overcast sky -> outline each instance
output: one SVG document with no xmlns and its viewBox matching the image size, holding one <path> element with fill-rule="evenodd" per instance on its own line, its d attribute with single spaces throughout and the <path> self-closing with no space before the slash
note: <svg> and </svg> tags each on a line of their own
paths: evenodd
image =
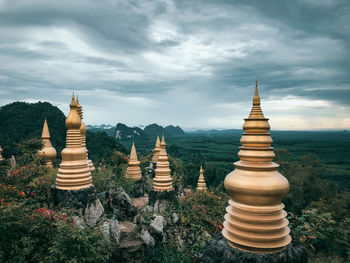
<svg viewBox="0 0 350 263">
<path fill-rule="evenodd" d="M 144 125 L 152 123 L 180 125 L 186 130 L 201 128 L 241 128 L 244 120 L 249 114 L 256 79 L 258 80 L 263 112 L 269 118 L 272 129 L 286 130 L 335 129 L 350 129 L 350 1 L 323 0 L 281 1 L 228 1 L 191 1 L 151 0 L 147 1 L 45 0 L 0 0 L 0 106 L 19 100 L 28 102 L 47 101 L 57 106 L 67 115 L 72 91 L 77 94 L 83 107 L 85 124 L 114 124 L 121 122 L 130 125 Z"/>
</svg>

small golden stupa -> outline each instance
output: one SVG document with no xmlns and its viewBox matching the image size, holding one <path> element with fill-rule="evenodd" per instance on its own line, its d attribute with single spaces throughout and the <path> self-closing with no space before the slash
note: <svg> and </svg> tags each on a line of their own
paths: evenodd
<svg viewBox="0 0 350 263">
<path fill-rule="evenodd" d="M 86 159 L 88 162 L 89 167 L 90 171 L 94 171 L 95 169 L 95 168 L 91 160 L 88 159 L 88 151 L 86 147 L 86 133 L 87 129 L 86 126 L 83 121 L 81 122 L 80 131 L 81 135 L 82 147 L 84 147 L 86 151 Z M 78 96 L 76 100 L 77 107 L 77 111 L 81 119 L 82 120 L 83 120 L 83 116 L 82 107 L 79 103 L 79 101 Z"/>
<path fill-rule="evenodd" d="M 153 190 L 156 191 L 168 191 L 172 190 L 172 178 L 170 175 L 171 171 L 169 167 L 168 156 L 167 156 L 165 139 L 164 138 L 164 134 L 163 134 L 161 143 L 160 144 L 160 150 L 157 165 L 157 167 L 155 171 L 155 177 L 153 183 Z"/>
<path fill-rule="evenodd" d="M 42 139 L 43 147 L 39 152 L 38 150 L 37 156 L 44 157 L 46 160 L 46 166 L 53 169 L 52 162 L 55 158 L 57 154 L 56 150 L 55 149 L 51 144 L 50 139 L 50 135 L 48 127 L 47 120 L 45 119 L 43 127 L 41 139 Z"/>
<path fill-rule="evenodd" d="M 200 174 L 197 185 L 197 190 L 202 190 L 206 191 L 207 190 L 206 185 L 205 179 L 204 176 L 204 171 L 203 169 L 201 164 L 199 172 Z"/>
<path fill-rule="evenodd" d="M 244 132 L 241 139 L 241 146 L 238 155 L 240 161 L 234 162 L 235 170 L 226 176 L 224 183 L 225 188 L 231 196 L 225 217 L 224 228 L 222 232 L 227 241 L 230 246 L 243 250 L 258 253 L 271 253 L 280 251 L 291 242 L 289 223 L 286 217 L 287 213 L 283 210 L 284 206 L 281 202 L 282 198 L 289 192 L 289 185 L 288 180 L 277 171 L 278 165 L 272 161 L 275 156 L 272 146 L 272 139 L 269 132 L 270 126 L 260 107 L 260 99 L 258 93 L 257 81 L 256 83 L 255 95 L 253 99 L 253 106 L 249 116 L 245 121 L 243 126 Z"/>
<path fill-rule="evenodd" d="M 71 103 L 70 104 L 70 111 L 67 117 L 65 122 L 67 130 L 66 143 L 66 148 L 62 150 L 61 157 L 62 155 L 62 161 L 58 170 L 56 181 L 56 188 L 64 190 L 77 190 L 90 187 L 92 183 L 92 179 L 90 171 L 86 157 L 86 150 L 82 145 L 80 129 L 81 125 L 81 120 L 77 111 L 77 105 L 73 94 Z"/>
<path fill-rule="evenodd" d="M 2 153 L 3 151 L 2 147 L 0 145 L 0 161 L 3 161 Z"/>
<path fill-rule="evenodd" d="M 159 155 L 160 149 L 160 140 L 158 134 L 157 137 L 156 144 L 154 150 L 154 154 L 152 160 L 153 163 L 157 163 Z"/>
<path fill-rule="evenodd" d="M 140 163 L 138 160 L 136 149 L 134 143 L 134 141 L 132 145 L 128 166 L 126 176 L 126 178 L 132 179 L 133 181 L 137 181 L 142 179 L 142 176 L 140 166 L 139 168 Z"/>
</svg>

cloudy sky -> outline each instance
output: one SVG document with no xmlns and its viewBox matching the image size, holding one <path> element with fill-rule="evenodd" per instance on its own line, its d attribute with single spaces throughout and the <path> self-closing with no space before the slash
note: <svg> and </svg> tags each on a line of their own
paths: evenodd
<svg viewBox="0 0 350 263">
<path fill-rule="evenodd" d="M 263 110 L 273 129 L 285 130 L 336 129 L 350 129 L 350 4 L 349 0 L 241 1 L 142 0 L 138 1 L 92 0 L 0 0 L 0 106 L 17 100 L 30 102 L 47 101 L 57 106 L 67 115 L 72 90 L 77 94 L 84 109 L 86 124 L 114 124 L 121 122 L 130 125 L 143 125 L 155 122 L 164 125 L 175 124 L 189 130 L 200 128 L 240 128 L 249 113 L 256 78 L 258 81 Z"/>
</svg>

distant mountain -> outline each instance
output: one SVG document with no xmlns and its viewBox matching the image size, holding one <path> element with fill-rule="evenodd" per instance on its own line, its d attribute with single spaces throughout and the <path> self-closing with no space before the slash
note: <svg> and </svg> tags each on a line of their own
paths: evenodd
<svg viewBox="0 0 350 263">
<path fill-rule="evenodd" d="M 137 140 L 142 139 L 147 139 L 147 136 L 141 128 L 137 127 L 128 127 L 127 125 L 120 123 L 118 123 L 115 128 L 116 129 L 115 134 L 115 138 L 120 140 L 124 140 L 137 139 Z"/>
<path fill-rule="evenodd" d="M 128 140 L 132 139 L 137 140 L 144 140 L 151 139 L 153 140 L 157 135 L 161 136 L 164 131 L 165 136 L 169 137 L 176 136 L 181 136 L 185 135 L 185 132 L 178 126 L 169 125 L 164 128 L 163 127 L 159 125 L 154 123 L 154 124 L 147 125 L 143 130 L 139 127 L 128 127 L 127 125 L 120 123 L 116 124 L 115 137 L 116 138 L 120 140 Z"/>
<path fill-rule="evenodd" d="M 180 136 L 185 135 L 185 132 L 178 126 L 168 125 L 170 126 L 166 126 L 164 129 L 165 134 L 167 134 L 173 136 Z"/>
<path fill-rule="evenodd" d="M 104 124 L 100 125 L 87 125 L 87 130 L 88 130 L 92 132 L 96 132 L 103 131 L 107 133 L 110 136 L 114 137 L 116 132 L 116 127 L 112 125 L 107 125 Z"/>
</svg>

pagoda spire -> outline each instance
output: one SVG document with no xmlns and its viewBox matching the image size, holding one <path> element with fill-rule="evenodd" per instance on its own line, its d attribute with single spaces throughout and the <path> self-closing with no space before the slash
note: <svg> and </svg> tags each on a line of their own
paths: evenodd
<svg viewBox="0 0 350 263">
<path fill-rule="evenodd" d="M 172 190 L 172 178 L 170 175 L 171 171 L 169 167 L 168 156 L 167 157 L 165 138 L 164 139 L 164 134 L 163 132 L 162 139 L 162 140 L 160 144 L 160 150 L 157 165 L 157 169 L 156 167 L 155 174 L 156 174 L 153 183 L 153 190 L 156 191 L 168 191 Z"/>
<path fill-rule="evenodd" d="M 197 190 L 205 190 L 203 191 L 207 190 L 206 185 L 205 179 L 204 176 L 204 171 L 202 167 L 202 166 L 201 164 L 199 172 L 200 174 L 197 185 Z"/>
<path fill-rule="evenodd" d="M 264 116 L 260 106 L 260 98 L 258 92 L 258 82 L 256 79 L 255 95 L 254 93 L 253 102 L 253 106 L 250 113 L 249 118 L 253 119 L 256 118 L 264 118 Z"/>
<path fill-rule="evenodd" d="M 3 151 L 2 147 L 0 145 L 0 161 L 3 161 L 2 153 Z"/>
<path fill-rule="evenodd" d="M 43 148 L 39 151 L 38 150 L 37 156 L 43 157 L 47 160 L 46 165 L 48 168 L 53 168 L 52 164 L 53 158 L 54 160 L 57 154 L 57 153 L 55 149 L 52 145 L 50 141 L 50 135 L 48 126 L 46 118 L 45 119 L 43 127 L 41 139 L 42 139 Z"/>
<path fill-rule="evenodd" d="M 134 142 L 133 142 L 132 146 L 129 160 L 128 165 L 126 176 L 126 178 L 132 179 L 133 181 L 137 181 L 142 179 L 142 175 L 141 173 L 140 166 L 139 168 L 140 163 L 137 156 L 136 148 Z"/>
<path fill-rule="evenodd" d="M 159 135 L 157 135 L 156 144 L 154 150 L 154 154 L 152 160 L 153 163 L 157 163 L 159 155 L 160 149 L 160 142 Z"/>
<path fill-rule="evenodd" d="M 283 210 L 284 206 L 281 202 L 282 198 L 289 192 L 289 184 L 287 179 L 278 172 L 278 165 L 272 161 L 275 156 L 272 146 L 272 139 L 269 132 L 270 128 L 267 118 L 264 117 L 260 107 L 260 99 L 258 93 L 257 81 L 253 101 L 253 106 L 249 118 L 245 119 L 243 127 L 244 131 L 241 140 L 242 145 L 238 154 L 240 160 L 234 163 L 236 169 L 226 176 L 224 183 L 225 189 L 231 196 L 225 217 L 224 228 L 222 232 L 228 243 L 232 247 L 247 251 L 258 253 L 271 253 L 280 251 L 291 242 L 290 231 L 286 217 L 287 213 Z"/>
<path fill-rule="evenodd" d="M 61 154 L 62 156 L 62 160 L 57 174 L 56 181 L 56 188 L 64 190 L 77 190 L 90 187 L 92 183 L 91 173 L 86 160 L 86 150 L 82 145 L 80 129 L 81 125 L 81 119 L 77 111 L 77 106 L 73 93 L 72 100 L 70 106 L 70 111 L 66 119 L 65 124 L 67 129 L 66 144 L 66 148 L 62 150 Z"/>
<path fill-rule="evenodd" d="M 89 168 L 91 172 L 95 170 L 95 168 L 91 160 L 89 160 L 88 155 L 88 151 L 86 145 L 86 133 L 87 129 L 85 124 L 83 121 L 81 122 L 80 131 L 81 135 L 82 147 L 84 147 L 86 151 L 86 159 L 88 162 Z M 83 114 L 82 107 L 79 103 L 79 100 L 77 95 L 76 101 L 77 107 L 77 111 L 81 119 L 82 121 L 83 119 Z"/>
</svg>

